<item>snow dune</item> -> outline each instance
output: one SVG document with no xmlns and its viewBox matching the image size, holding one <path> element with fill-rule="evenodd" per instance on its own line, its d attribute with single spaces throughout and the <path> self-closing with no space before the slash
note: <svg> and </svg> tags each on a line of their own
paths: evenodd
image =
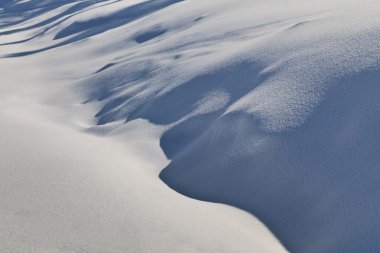
<svg viewBox="0 0 380 253">
<path fill-rule="evenodd" d="M 155 134 L 147 122 L 139 121 L 125 129 L 131 136 L 116 136 L 131 143 L 138 144 L 147 152 L 141 152 L 134 146 L 126 147 L 117 143 L 97 138 L 52 124 L 34 114 L 26 116 L 20 112 L 10 111 L 0 113 L 3 122 L 0 134 L 1 140 L 0 148 L 2 157 L 0 164 L 1 169 L 0 190 L 1 207 L 0 212 L 1 252 L 111 252 L 270 252 L 286 252 L 262 224 L 248 214 L 223 206 L 213 205 L 188 199 L 169 189 L 161 182 L 154 171 L 165 161 L 158 145 L 154 145 L 155 138 L 146 138 Z M 134 136 L 142 136 L 147 139 L 136 141 Z"/>
<path fill-rule="evenodd" d="M 145 120 L 138 120 L 123 126 L 121 122 L 97 128 L 92 116 L 99 105 L 81 103 L 83 96 L 76 92 L 78 80 L 94 71 L 106 59 L 100 54 L 92 55 L 92 48 L 88 51 L 79 44 L 66 47 L 17 58 L 5 57 L 0 60 L 0 118 L 2 122 L 0 131 L 0 252 L 8 253 L 41 252 L 57 253 L 80 252 L 105 252 L 114 253 L 137 252 L 280 252 L 288 252 L 263 224 L 249 213 L 224 205 L 203 202 L 185 197 L 167 187 L 159 178 L 159 172 L 169 163 L 159 145 L 160 136 L 165 129 L 154 125 Z M 6 16 L 1 16 L 1 22 L 4 26 L 0 32 L 1 53 L 20 52 L 33 48 L 32 44 L 41 45 L 52 43 L 40 41 L 48 27 L 61 22 L 75 13 L 100 7 L 106 8 L 108 2 L 90 1 L 21 1 L 5 8 Z M 115 6 L 109 11 L 118 11 L 121 6 Z M 99 138 L 106 133 L 109 138 Z M 128 0 L 122 6 L 128 8 Z M 140 40 L 147 40 L 146 36 L 141 36 Z"/>
<path fill-rule="evenodd" d="M 380 229 L 378 215 L 380 208 L 379 188 L 380 140 L 380 63 L 380 4 L 371 0 L 358 1 L 262 0 L 247 1 L 241 0 L 187 0 L 183 1 L 165 0 L 135 1 L 128 1 L 44 1 L 41 7 L 33 8 L 38 1 L 4 3 L 2 14 L 6 13 L 0 23 L 2 65 L 27 59 L 33 62 L 42 62 L 51 69 L 54 75 L 65 80 L 56 91 L 49 94 L 50 100 L 42 99 L 41 103 L 50 107 L 64 115 L 72 117 L 79 108 L 97 108 L 93 122 L 79 123 L 76 119 L 68 123 L 78 128 L 89 127 L 90 132 L 102 135 L 127 134 L 128 127 L 144 120 L 160 129 L 159 146 L 170 161 L 160 173 L 160 178 L 173 189 L 192 198 L 231 205 L 252 213 L 265 223 L 290 252 L 310 253 L 331 252 L 378 252 Z M 68 88 L 75 93 L 62 99 L 63 90 L 68 95 Z M 86 111 L 77 118 L 87 118 L 89 109 L 80 109 Z"/>
</svg>

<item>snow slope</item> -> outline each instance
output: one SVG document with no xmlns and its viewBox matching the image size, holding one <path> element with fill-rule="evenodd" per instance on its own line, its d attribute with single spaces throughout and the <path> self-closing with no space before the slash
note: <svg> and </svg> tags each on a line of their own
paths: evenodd
<svg viewBox="0 0 380 253">
<path fill-rule="evenodd" d="M 98 137 L 111 128 L 94 127 L 93 114 L 98 105 L 80 103 L 83 97 L 73 92 L 80 77 L 92 72 L 105 59 L 99 59 L 85 50 L 72 46 L 26 57 L 0 59 L 0 165 L 0 253 L 33 253 L 104 252 L 111 253 L 140 252 L 269 252 L 287 252 L 284 248 L 263 224 L 250 214 L 228 206 L 197 201 L 179 194 L 167 187 L 159 178 L 159 172 L 169 163 L 159 145 L 159 140 L 164 128 L 153 125 L 145 120 L 137 120 L 125 126 L 121 126 L 106 138 Z M 89 1 L 77 3 L 73 1 L 22 1 L 17 5 L 8 6 L 0 17 L 3 25 L 0 42 L 7 45 L 0 46 L 0 53 L 28 50 L 28 34 L 33 37 L 52 22 L 67 18 L 68 13 L 108 3 Z M 121 6 L 115 6 L 110 10 L 119 10 Z"/>
<path fill-rule="evenodd" d="M 0 194 L 1 203 L 0 216 L 0 251 L 5 253 L 44 252 L 107 252 L 111 253 L 132 252 L 286 252 L 262 224 L 249 215 L 225 206 L 212 205 L 185 198 L 167 188 L 153 172 L 162 162 L 160 150 L 148 147 L 149 152 L 142 153 L 133 146 L 127 147 L 52 124 L 34 114 L 26 116 L 18 111 L 9 110 L 0 114 L 3 122 L 1 129 Z M 152 138 L 145 138 L 151 131 L 149 125 L 143 122 L 137 122 L 127 129 L 131 136 L 120 136 L 133 143 L 139 143 L 132 137 L 144 135 L 146 144 L 151 144 Z"/>
<path fill-rule="evenodd" d="M 343 252 L 379 252 L 380 199 L 378 183 L 380 178 L 380 87 L 378 83 L 380 72 L 380 4 L 372 0 L 355 1 L 351 0 L 316 1 L 306 0 L 229 0 L 59 1 L 52 6 L 47 0 L 41 8 L 25 11 L 39 1 L 4 5 L 0 48 L 4 62 L 38 59 L 60 67 L 59 76 L 66 79 L 75 96 L 63 100 L 60 96 L 63 92 L 56 91 L 46 103 L 72 116 L 77 108 L 97 107 L 94 125 L 90 131 L 102 135 L 111 135 L 142 118 L 161 129 L 160 146 L 170 162 L 160 173 L 160 178 L 176 191 L 193 198 L 232 205 L 252 213 L 264 222 L 290 251 L 298 253 Z M 82 101 L 83 105 L 72 106 L 73 101 Z"/>
</svg>

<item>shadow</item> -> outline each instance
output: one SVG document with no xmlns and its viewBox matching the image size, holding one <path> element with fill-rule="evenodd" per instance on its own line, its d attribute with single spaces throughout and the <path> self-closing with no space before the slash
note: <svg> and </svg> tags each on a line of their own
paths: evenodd
<svg viewBox="0 0 380 253">
<path fill-rule="evenodd" d="M 50 30 L 76 15 L 92 9 L 103 7 L 110 4 L 121 1 L 122 0 L 117 0 L 113 2 L 109 2 L 108 0 L 104 0 L 105 4 L 96 6 L 92 8 L 87 8 L 100 3 L 100 1 L 92 0 L 89 1 L 81 2 L 70 8 L 62 14 L 59 14 L 49 19 L 28 27 L 17 29 L 12 30 L 1 33 L 0 34 L 9 34 L 40 28 L 38 27 L 48 26 L 44 30 L 29 38 L 17 41 L 0 44 L 0 46 L 8 45 L 12 45 L 24 43 L 32 40 L 43 35 Z"/>
<path fill-rule="evenodd" d="M 275 74 L 263 71 L 264 67 L 256 62 L 245 61 L 233 62 L 186 81 L 168 79 L 163 81 L 157 78 L 166 68 L 155 65 L 153 61 L 143 60 L 105 68 L 101 73 L 86 80 L 89 101 L 103 100 L 106 104 L 96 115 L 99 125 L 121 120 L 130 121 L 141 118 L 168 127 L 159 140 L 162 150 L 171 162 L 160 174 L 160 178 L 175 191 L 195 199 L 231 205 L 252 213 L 265 223 L 290 252 L 298 253 L 343 252 L 349 253 L 366 252 L 379 252 L 378 235 L 380 231 L 380 221 L 377 217 L 380 212 L 380 166 L 380 125 L 379 121 L 380 113 L 380 69 L 372 69 L 356 72 L 341 78 L 328 76 L 326 86 L 330 87 L 322 102 L 304 124 L 289 132 L 273 133 L 263 131 L 259 116 L 240 110 L 228 112 L 230 106 L 252 91 Z M 168 65 L 188 60 L 174 55 Z M 284 73 L 291 73 L 286 63 Z M 306 74 L 301 71 L 297 75 Z"/>
<path fill-rule="evenodd" d="M 268 78 L 270 72 L 262 73 L 263 67 L 254 62 L 243 61 L 225 66 L 196 77 L 183 83 L 176 84 L 174 88 L 163 92 L 163 87 L 152 85 L 152 79 L 163 70 L 152 63 L 129 63 L 110 69 L 115 64 L 107 64 L 96 72 L 102 72 L 100 76 L 92 76 L 83 88 L 87 92 L 88 102 L 95 101 L 105 101 L 104 105 L 95 116 L 99 126 L 116 121 L 124 120 L 128 122 L 140 118 L 148 120 L 154 124 L 171 126 L 162 136 L 160 144 L 167 157 L 171 159 L 188 146 L 201 135 L 220 117 L 224 114 L 228 107 L 254 89 Z"/>
<path fill-rule="evenodd" d="M 108 101 L 105 105 L 96 115 L 99 125 L 105 124 L 115 121 L 122 120 L 131 121 L 140 118 L 146 119 L 155 124 L 164 125 L 176 124 L 162 135 L 160 144 L 167 157 L 171 159 L 180 151 L 205 132 L 215 120 L 223 114 L 230 105 L 255 88 L 260 83 L 264 81 L 267 76 L 266 74 L 260 74 L 262 68 L 256 64 L 251 62 L 243 62 L 232 66 L 225 67 L 195 78 L 185 83 L 179 85 L 166 93 L 160 95 L 160 89 L 147 93 L 144 85 L 138 88 L 133 87 L 136 80 L 139 83 L 149 82 L 150 67 L 145 66 L 139 71 L 135 73 L 135 78 L 120 84 L 116 81 L 110 83 L 99 92 L 92 95 L 93 99 L 101 100 L 108 99 Z M 133 90 L 134 92 L 127 93 L 122 90 Z M 225 94 L 221 99 L 217 94 Z M 105 82 L 101 79 L 97 81 L 102 84 Z M 211 101 L 215 102 L 213 106 L 209 106 Z M 200 110 L 201 107 L 207 107 L 206 110 Z M 124 65 L 123 70 L 129 67 Z M 119 93 L 124 95 L 114 96 Z M 205 106 L 199 101 L 204 101 Z M 131 77 L 134 74 L 127 74 Z"/>
<path fill-rule="evenodd" d="M 154 39 L 166 33 L 167 31 L 167 30 L 156 28 L 157 29 L 153 29 L 144 33 L 142 33 L 138 35 L 135 37 L 135 41 L 140 44 Z"/>
<path fill-rule="evenodd" d="M 8 7 L 12 4 L 13 0 L 4 0 L 0 1 L 0 8 L 5 9 L 10 8 Z"/>
<path fill-rule="evenodd" d="M 108 64 L 107 64 L 102 67 L 93 74 L 95 74 L 99 73 L 112 67 L 116 64 L 114 63 L 110 63 Z"/>
<path fill-rule="evenodd" d="M 380 189 L 378 185 L 380 181 L 380 121 L 380 84 L 380 71 L 361 73 L 338 80 L 336 86 L 330 90 L 324 101 L 309 120 L 295 131 L 279 134 L 262 132 L 257 118 L 244 112 L 236 112 L 225 114 L 215 120 L 201 136 L 187 145 L 182 152 L 176 153 L 176 148 L 171 145 L 161 145 L 175 155 L 171 157 L 172 161 L 160 174 L 160 178 L 173 189 L 189 197 L 207 201 L 232 205 L 254 214 L 270 228 L 291 252 L 299 253 L 342 252 L 350 253 L 363 252 L 379 252 L 380 221 L 378 217 L 380 210 Z M 170 142 L 179 142 L 179 146 L 188 139 L 188 128 L 184 127 L 176 130 L 178 136 L 172 135 Z M 205 121 L 201 116 L 192 121 Z"/>
<path fill-rule="evenodd" d="M 0 32 L 0 36 L 3 35 L 7 35 L 25 31 L 34 29 L 39 28 L 52 23 L 63 17 L 69 16 L 74 13 L 77 13 L 90 6 L 94 4 L 98 3 L 98 1 L 90 0 L 91 1 L 86 1 L 80 2 L 71 7 L 65 11 L 59 14 L 47 19 L 30 26 L 28 26 L 21 28 L 11 30 L 2 32 Z M 51 10 L 45 10 L 47 11 L 45 12 L 49 11 Z M 33 38 L 37 36 L 32 37 Z"/>
<path fill-rule="evenodd" d="M 16 21 L 8 21 L 1 25 L 0 24 L 0 28 L 3 28 L 16 25 L 39 16 L 53 10 L 61 7 L 65 5 L 70 4 L 77 1 L 68 0 L 48 1 L 33 0 L 24 2 L 3 0 L 0 4 L 3 9 L 3 13 L 9 18 L 16 19 Z M 11 30 L 9 33 L 13 33 Z M 8 34 L 7 32 L 2 34 Z"/>
<path fill-rule="evenodd" d="M 69 37 L 65 40 L 54 45 L 36 50 L 21 52 L 6 55 L 3 57 L 18 57 L 25 56 L 45 51 L 59 47 L 92 37 L 105 32 L 109 30 L 114 29 L 127 24 L 143 17 L 170 6 L 185 0 L 150 0 L 126 8 L 110 15 L 96 18 L 84 21 L 78 21 L 73 23 L 62 30 L 54 36 L 54 40 L 62 39 Z"/>
<path fill-rule="evenodd" d="M 232 104 L 255 88 L 268 77 L 264 74 L 260 74 L 262 68 L 256 64 L 251 62 L 244 62 L 232 66 L 222 68 L 202 76 L 199 76 L 177 87 L 163 95 L 155 98 L 153 102 L 147 105 L 137 113 L 130 116 L 129 120 L 140 118 L 146 119 L 155 124 L 164 125 L 170 125 L 174 123 L 176 124 L 166 131 L 163 135 L 160 142 L 161 148 L 169 159 L 173 158 L 181 151 L 186 148 L 207 130 L 227 109 Z M 212 94 L 221 94 L 226 94 L 224 99 Z M 207 107 L 206 111 L 198 110 L 199 107 Z M 198 102 L 204 101 L 204 106 Z"/>
</svg>

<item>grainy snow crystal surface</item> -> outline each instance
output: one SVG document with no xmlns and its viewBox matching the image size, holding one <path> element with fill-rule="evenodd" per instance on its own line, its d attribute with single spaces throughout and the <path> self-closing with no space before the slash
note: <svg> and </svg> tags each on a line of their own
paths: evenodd
<svg viewBox="0 0 380 253">
<path fill-rule="evenodd" d="M 112 0 L 106 1 L 78 0 L 0 1 L 0 114 L 3 121 L 1 136 L 6 140 L 1 147 L 1 232 L 6 231 L 1 238 L 0 249 L 11 252 L 109 252 L 287 252 L 254 216 L 258 217 L 291 253 L 380 252 L 380 57 L 380 2 L 371 0 L 233 0 Z M 188 199 L 174 191 L 195 199 L 225 204 L 240 208 L 253 216 L 231 207 Z M 39 248 L 18 248 L 21 240 L 26 246 Z M 38 229 L 32 227 L 44 220 Z M 33 210 L 41 212 L 37 219 Z M 50 236 L 46 240 L 41 231 Z"/>
</svg>

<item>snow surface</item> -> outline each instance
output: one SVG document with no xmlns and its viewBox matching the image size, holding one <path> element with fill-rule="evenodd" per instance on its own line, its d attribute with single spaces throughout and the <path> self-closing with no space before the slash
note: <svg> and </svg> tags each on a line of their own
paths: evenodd
<svg viewBox="0 0 380 253">
<path fill-rule="evenodd" d="M 224 205 L 203 202 L 185 197 L 166 186 L 159 178 L 159 173 L 169 162 L 160 148 L 159 141 L 165 128 L 156 126 L 145 120 L 140 119 L 123 126 L 122 121 L 103 127 L 97 127 L 93 119 L 94 112 L 100 105 L 92 103 L 84 106 L 82 94 L 76 94 L 77 84 L 81 77 L 89 75 L 105 60 L 102 53 L 93 54 L 92 48 L 88 51 L 77 44 L 26 57 L 0 59 L 0 168 L 0 252 L 9 253 L 83 253 L 105 252 L 110 253 L 141 252 L 269 252 L 288 252 L 263 224 L 249 213 Z M 96 1 L 20 1 L 9 6 L 5 5 L 5 12 L 9 17 L 0 15 L 2 27 L 0 33 L 1 53 L 20 52 L 34 47 L 28 43 L 42 45 L 54 42 L 36 42 L 44 36 L 40 32 L 56 22 L 60 22 L 77 12 L 87 10 L 90 17 L 99 15 L 90 11 L 108 3 Z M 102 14 L 107 8 L 112 13 L 134 3 L 130 1 L 102 7 Z M 199 104 L 200 110 L 207 110 L 207 100 Z M 141 35 L 139 39 L 148 40 L 149 36 Z M 162 6 L 167 6 L 166 1 L 162 1 Z M 99 138 L 105 134 L 110 138 Z"/>
<path fill-rule="evenodd" d="M 133 127 L 158 129 L 152 137 L 152 132 L 141 130 L 137 138 L 110 138 L 125 141 L 130 149 L 144 154 L 139 161 L 143 163 L 152 156 L 160 158 L 152 159 L 150 184 L 158 184 L 155 177 L 162 170 L 159 177 L 171 188 L 192 198 L 235 206 L 256 216 L 266 224 L 290 252 L 301 253 L 342 252 L 380 252 L 380 197 L 378 184 L 380 180 L 380 85 L 380 3 L 372 0 L 282 0 L 177 0 L 41 1 L 2 1 L 0 14 L 1 93 L 3 108 L 21 105 L 20 114 L 33 105 L 40 105 L 35 110 L 54 123 L 77 129 L 70 134 L 75 140 L 78 131 L 104 136 L 134 135 Z M 276 248 L 280 252 L 284 250 L 269 234 L 255 231 L 265 231 L 252 217 L 250 222 L 256 222 L 247 233 L 241 228 L 243 213 L 226 209 L 234 213 L 229 219 L 236 228 L 227 233 L 205 233 L 219 236 L 226 245 L 241 246 L 243 252 L 264 252 L 257 245 Z M 104 146 L 109 137 L 88 145 L 99 147 L 98 152 L 120 153 L 120 148 Z M 263 244 L 248 240 L 251 249 L 234 240 L 250 237 L 251 233 L 266 237 Z M 237 252 L 215 240 L 205 239 L 204 246 L 220 245 L 215 251 Z M 213 226 L 221 226 L 220 221 L 216 220 L 207 225 L 211 232 Z M 28 120 L 24 123 L 38 132 L 40 128 Z M 169 162 L 157 154 L 158 144 Z M 203 203 L 212 214 L 214 205 Z M 137 159 L 138 155 L 130 151 L 133 155 L 122 159 Z M 187 200 L 192 207 L 200 202 Z M 129 221 L 145 221 L 143 216 Z M 178 246 L 176 239 L 167 246 Z M 190 229 L 191 236 L 200 233 Z M 143 146 L 139 139 L 148 140 Z M 168 217 L 179 217 L 169 212 Z M 114 160 L 109 156 L 103 162 Z M 105 211 L 111 219 L 113 214 Z M 194 243 L 201 239 L 188 240 Z M 222 212 L 214 217 L 226 215 Z"/>
</svg>

